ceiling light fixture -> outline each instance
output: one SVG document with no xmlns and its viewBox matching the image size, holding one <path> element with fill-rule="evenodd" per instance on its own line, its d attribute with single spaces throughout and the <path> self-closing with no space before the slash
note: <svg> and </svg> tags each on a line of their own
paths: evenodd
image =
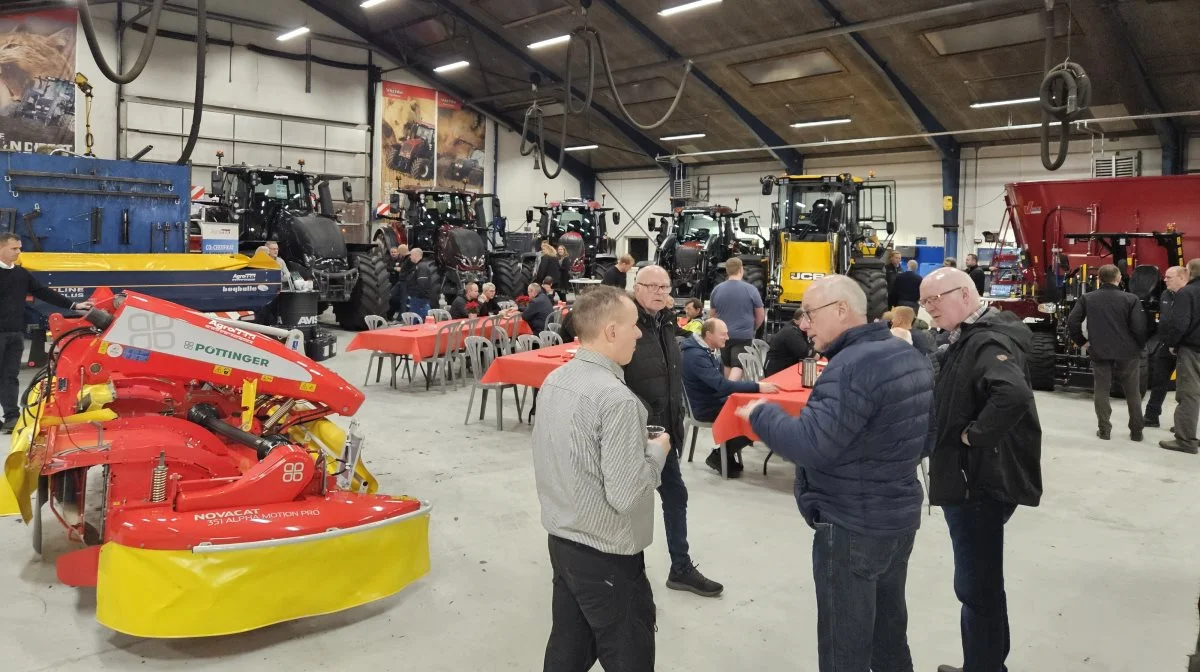
<svg viewBox="0 0 1200 672">
<path fill-rule="evenodd" d="M 660 140 L 665 142 L 670 141 L 677 141 L 682 140 L 702 138 L 706 137 L 706 133 L 691 133 L 689 134 L 685 134 L 661 137 Z"/>
<path fill-rule="evenodd" d="M 364 0 L 360 5 L 361 8 L 369 8 L 381 4 L 388 0 Z"/>
<path fill-rule="evenodd" d="M 823 126 L 843 124 L 851 123 L 852 119 L 850 118 L 834 118 L 836 119 L 831 119 L 808 121 L 794 123 L 790 125 L 793 128 L 802 128 Z"/>
<path fill-rule="evenodd" d="M 437 73 L 440 73 L 452 71 L 464 68 L 469 66 L 469 62 L 464 60 L 454 62 L 435 67 L 433 71 Z"/>
<path fill-rule="evenodd" d="M 690 2 L 658 11 L 658 15 L 665 17 L 710 5 L 719 3 L 723 0 L 694 0 Z"/>
<path fill-rule="evenodd" d="M 1024 98 L 984 102 L 971 103 L 970 108 L 975 109 L 1030 104 L 1039 102 L 1040 97 L 1031 97 L 1029 98 Z"/>
<path fill-rule="evenodd" d="M 526 45 L 529 49 L 534 50 L 567 42 L 572 37 L 569 35 L 563 35 L 540 41 Z"/>
<path fill-rule="evenodd" d="M 596 144 L 587 144 L 585 145 L 580 145 L 568 147 L 566 149 L 567 152 L 584 151 L 598 149 L 599 146 Z"/>
<path fill-rule="evenodd" d="M 276 39 L 279 41 L 285 41 L 301 35 L 309 33 L 310 29 L 306 26 L 300 27 L 280 35 Z"/>
</svg>

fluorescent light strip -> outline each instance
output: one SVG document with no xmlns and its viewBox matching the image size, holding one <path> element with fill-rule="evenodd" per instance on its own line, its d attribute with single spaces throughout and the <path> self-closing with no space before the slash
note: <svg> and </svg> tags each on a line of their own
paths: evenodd
<svg viewBox="0 0 1200 672">
<path fill-rule="evenodd" d="M 560 36 L 540 41 L 527 45 L 529 49 L 534 50 L 566 42 L 570 40 L 570 35 L 562 35 Z"/>
<path fill-rule="evenodd" d="M 387 0 L 366 0 L 360 4 L 360 8 L 369 8 L 381 4 Z"/>
<path fill-rule="evenodd" d="M 1005 100 L 985 102 L 970 103 L 970 108 L 975 109 L 980 109 L 994 107 L 1030 104 L 1039 102 L 1040 98 L 1035 97 L 1025 98 Z"/>
<path fill-rule="evenodd" d="M 469 66 L 469 62 L 464 60 L 455 62 L 439 66 L 434 68 L 433 72 L 440 73 L 452 71 L 464 68 Z"/>
<path fill-rule="evenodd" d="M 719 3 L 723 0 L 693 0 L 695 1 L 658 11 L 658 15 L 665 17 L 710 5 Z"/>
<path fill-rule="evenodd" d="M 301 35 L 309 33 L 310 29 L 306 26 L 300 27 L 280 35 L 276 39 L 279 41 L 285 41 Z"/>
<path fill-rule="evenodd" d="M 570 152 L 581 151 L 593 150 L 598 148 L 599 146 L 595 144 L 588 144 L 586 145 L 581 145 L 569 147 L 566 148 L 566 151 Z"/>
<path fill-rule="evenodd" d="M 667 136 L 659 138 L 662 141 L 673 141 L 702 138 L 706 137 L 706 133 L 692 133 L 690 134 L 684 134 L 672 136 Z"/>
<path fill-rule="evenodd" d="M 851 123 L 852 119 L 850 118 L 839 118 L 835 119 L 819 120 L 794 123 L 790 125 L 793 128 L 802 128 L 824 126 Z"/>
</svg>

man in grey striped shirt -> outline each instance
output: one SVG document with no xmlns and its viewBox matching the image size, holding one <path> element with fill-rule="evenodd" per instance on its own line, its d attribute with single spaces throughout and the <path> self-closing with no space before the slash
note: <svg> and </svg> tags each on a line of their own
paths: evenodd
<svg viewBox="0 0 1200 672">
<path fill-rule="evenodd" d="M 606 672 L 651 672 L 654 668 L 655 605 L 645 570 L 643 550 L 652 542 L 654 495 L 671 443 L 666 433 L 649 440 L 646 427 L 647 409 L 625 384 L 622 367 L 631 360 L 639 334 L 636 306 L 624 291 L 600 286 L 579 298 L 572 308 L 573 324 L 581 345 L 574 359 L 547 377 L 539 394 L 539 409 L 533 432 L 535 479 L 542 510 L 542 523 L 549 533 L 549 550 L 553 573 L 552 627 L 544 662 L 544 672 L 588 672 L 598 658 Z"/>
</svg>

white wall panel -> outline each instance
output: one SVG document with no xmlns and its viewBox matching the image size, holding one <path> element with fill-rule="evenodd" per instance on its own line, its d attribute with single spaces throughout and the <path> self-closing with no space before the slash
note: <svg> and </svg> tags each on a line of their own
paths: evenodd
<svg viewBox="0 0 1200 672">
<path fill-rule="evenodd" d="M 245 163 L 249 165 L 264 165 L 280 166 L 284 164 L 280 147 L 276 146 L 236 142 L 234 148 L 233 163 Z"/>
<path fill-rule="evenodd" d="M 337 173 L 348 176 L 363 176 L 367 175 L 366 166 L 367 154 L 351 154 L 336 152 L 325 152 L 325 171 L 332 173 Z"/>
<path fill-rule="evenodd" d="M 265 118 L 246 114 L 237 114 L 234 121 L 234 140 L 243 141 L 279 144 L 282 139 L 282 121 L 278 119 Z"/>
<path fill-rule="evenodd" d="M 328 126 L 325 130 L 325 146 L 332 150 L 342 150 L 352 152 L 366 152 L 368 148 L 368 133 L 365 129 Z"/>
<path fill-rule="evenodd" d="M 200 136 L 207 138 L 223 139 L 230 140 L 234 139 L 234 115 L 210 109 L 205 109 L 201 116 Z M 190 133 L 193 111 L 189 106 L 182 109 L 183 124 L 182 133 Z"/>
<path fill-rule="evenodd" d="M 182 109 L 131 102 L 125 105 L 125 123 L 127 128 L 148 132 L 158 132 L 177 135 L 183 132 Z M 188 121 L 190 124 L 190 113 Z"/>
<path fill-rule="evenodd" d="M 326 127 L 322 124 L 313 124 L 283 120 L 282 125 L 282 140 L 283 144 L 297 147 L 326 148 Z"/>
<path fill-rule="evenodd" d="M 135 131 L 129 131 L 126 138 L 128 155 L 135 154 L 147 145 L 153 145 L 153 149 L 141 158 L 147 161 L 175 162 L 179 159 L 182 149 L 182 144 L 180 136 L 143 133 Z"/>
</svg>

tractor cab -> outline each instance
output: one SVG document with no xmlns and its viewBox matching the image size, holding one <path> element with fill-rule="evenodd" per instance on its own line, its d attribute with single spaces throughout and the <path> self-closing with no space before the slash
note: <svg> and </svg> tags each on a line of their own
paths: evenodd
<svg viewBox="0 0 1200 672">
<path fill-rule="evenodd" d="M 602 278 L 605 271 L 616 262 L 616 257 L 609 252 L 609 242 L 607 232 L 607 213 L 612 210 L 593 200 L 570 199 L 562 202 L 555 201 L 539 207 L 538 232 L 540 238 L 547 240 L 555 247 L 564 246 L 571 260 L 571 277 L 576 278 Z M 526 266 L 533 266 L 533 255 L 529 253 L 524 260 Z M 620 225 L 620 214 L 613 212 L 613 224 Z M 533 209 L 526 212 L 527 222 L 533 223 Z"/>
<path fill-rule="evenodd" d="M 671 275 L 673 293 L 677 298 L 690 297 L 707 298 L 713 287 L 723 279 L 725 261 L 734 256 L 742 257 L 746 267 L 761 266 L 766 249 L 766 240 L 759 232 L 759 220 L 753 212 L 738 212 L 726 206 L 677 207 L 672 213 L 655 213 L 659 218 L 657 224 L 650 219 L 650 230 L 659 230 L 657 263 Z M 759 276 L 748 270 L 752 279 Z"/>
<path fill-rule="evenodd" d="M 814 280 L 833 274 L 846 274 L 859 282 L 868 298 L 868 319 L 877 319 L 887 308 L 887 290 L 882 255 L 894 232 L 894 183 L 889 181 L 867 181 L 847 174 L 816 176 L 769 176 L 762 179 L 763 194 L 769 196 L 779 187 L 777 199 L 772 205 L 772 225 L 768 249 L 770 261 L 768 322 L 776 327 L 785 323 L 802 303 L 803 294 Z M 886 232 L 887 240 L 880 241 L 880 228 Z"/>
</svg>

